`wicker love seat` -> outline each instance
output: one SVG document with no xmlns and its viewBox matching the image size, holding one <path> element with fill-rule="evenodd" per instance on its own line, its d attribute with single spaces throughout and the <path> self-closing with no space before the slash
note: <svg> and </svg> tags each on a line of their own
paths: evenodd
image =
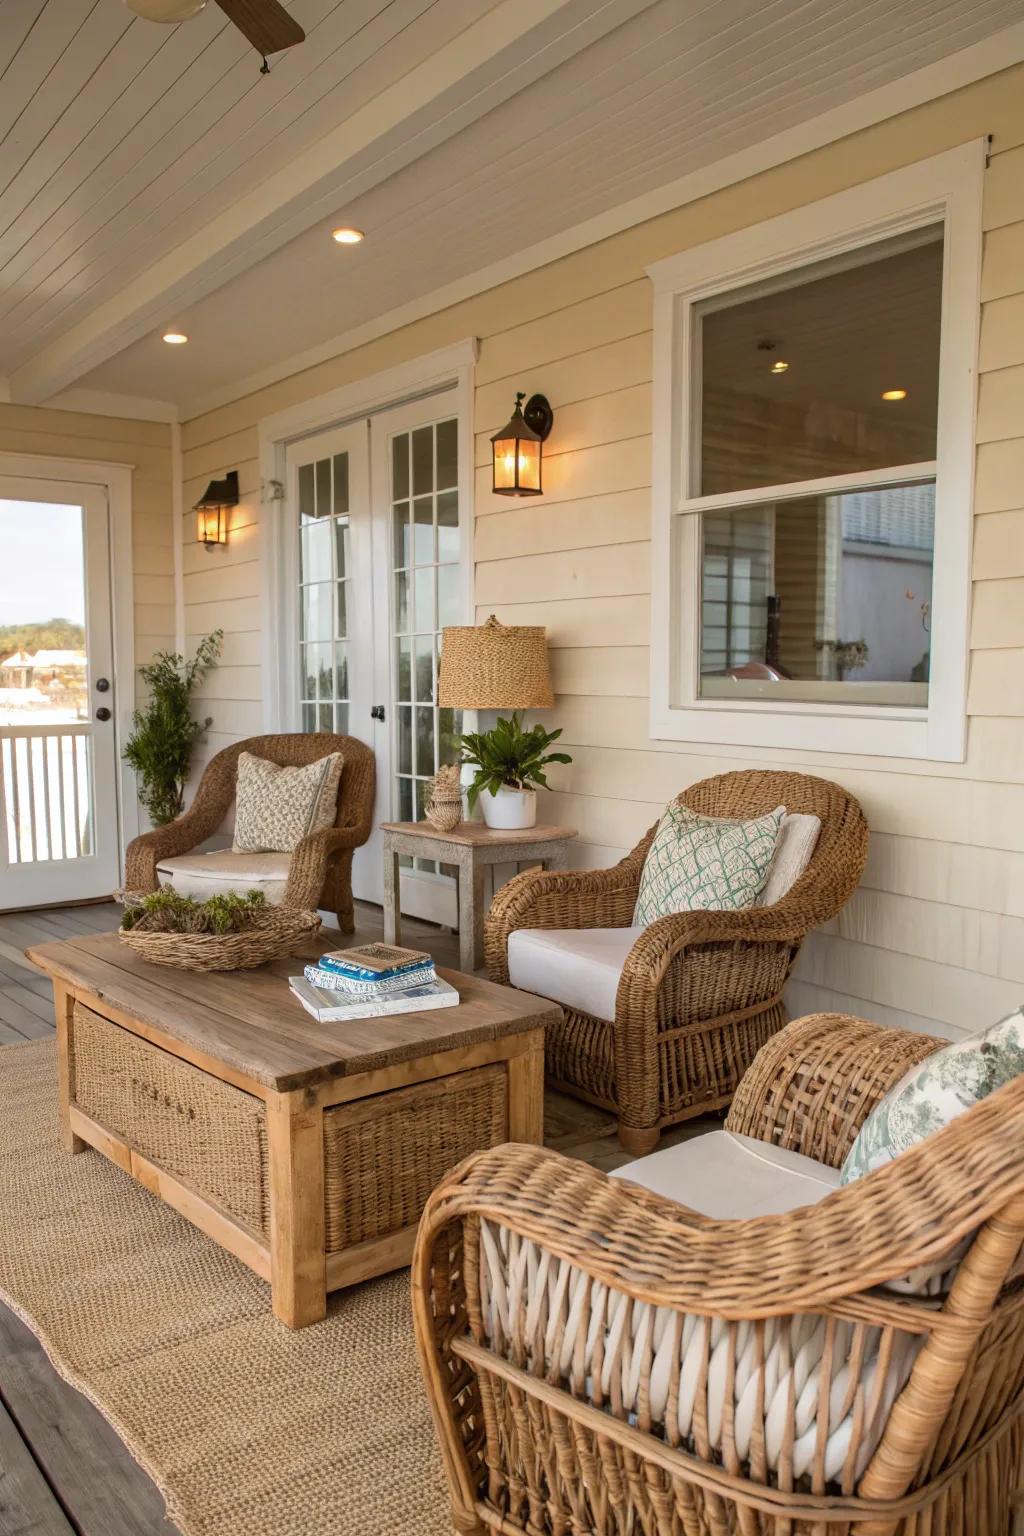
<svg viewBox="0 0 1024 1536">
<path fill-rule="evenodd" d="M 269 900 L 293 907 L 334 911 L 343 932 L 355 930 L 350 868 L 354 850 L 366 842 L 372 828 L 375 787 L 375 761 L 372 749 L 354 737 L 324 732 L 265 735 L 242 740 L 216 754 L 207 765 L 191 805 L 181 818 L 133 839 L 126 853 L 125 887 L 131 892 L 151 892 L 170 880 L 195 894 L 205 890 L 263 888 Z M 220 830 L 234 802 L 238 759 L 243 751 L 284 766 L 305 766 L 337 751 L 344 757 L 334 826 L 307 835 L 290 854 L 194 853 L 198 846 Z"/>
<path fill-rule="evenodd" d="M 762 1044 L 786 1021 L 782 991 L 807 931 L 835 917 L 857 887 L 867 853 L 867 825 L 857 801 L 838 785 L 809 775 L 745 770 L 702 780 L 683 792 L 677 800 L 703 816 L 749 819 L 784 805 L 789 813 L 818 816 L 822 827 L 809 865 L 784 897 L 773 906 L 736 911 L 683 912 L 660 918 L 643 929 L 631 928 L 643 865 L 655 828 L 614 868 L 599 871 L 527 872 L 512 879 L 497 894 L 487 920 L 484 940 L 490 978 L 508 984 L 510 938 L 522 929 L 579 931 L 579 939 L 565 945 L 564 964 L 574 959 L 591 979 L 611 943 L 615 965 L 603 1017 L 585 1009 L 568 989 L 550 994 L 563 1008 L 563 1025 L 548 1032 L 546 1050 L 548 1079 L 567 1092 L 617 1113 L 621 1145 L 638 1156 L 655 1148 L 662 1128 L 729 1104 L 740 1078 Z M 534 992 L 527 977 L 516 973 L 511 984 Z"/>
<path fill-rule="evenodd" d="M 472 1156 L 435 1191 L 423 1216 L 414 1263 L 414 1306 L 420 1358 L 444 1457 L 456 1529 L 470 1536 L 797 1536 L 1006 1536 L 1024 1471 L 1024 1285 L 1018 1277 L 1024 1229 L 1024 1077 L 1018 1078 L 888 1165 L 805 1206 L 747 1219 L 717 1220 L 651 1191 L 651 1170 L 689 1142 L 626 1166 L 617 1179 L 544 1149 L 510 1146 Z M 740 1085 L 722 1135 L 762 1148 L 766 1161 L 836 1170 L 868 1111 L 911 1065 L 943 1042 L 845 1017 L 819 1015 L 792 1023 L 765 1045 Z"/>
</svg>

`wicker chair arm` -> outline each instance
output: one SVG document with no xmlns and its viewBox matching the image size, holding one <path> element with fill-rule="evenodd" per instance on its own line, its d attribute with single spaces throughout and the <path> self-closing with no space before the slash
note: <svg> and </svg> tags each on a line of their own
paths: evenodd
<svg viewBox="0 0 1024 1536">
<path fill-rule="evenodd" d="M 506 1227 L 585 1271 L 591 1278 L 641 1301 L 732 1320 L 765 1318 L 821 1309 L 946 1259 L 956 1244 L 1020 1198 L 1024 1173 L 1024 1079 L 1017 1079 L 899 1158 L 867 1177 L 834 1191 L 821 1202 L 783 1214 L 742 1220 L 715 1220 L 561 1154 L 536 1147 L 506 1145 L 473 1155 L 442 1182 L 429 1199 L 420 1227 L 416 1271 L 426 1262 L 424 1255 L 451 1225 L 480 1216 Z M 896 1296 L 885 1306 L 902 1306 Z"/>
<path fill-rule="evenodd" d="M 781 906 L 735 911 L 687 911 L 670 914 L 657 919 L 645 928 L 627 957 L 622 974 L 656 987 L 673 959 L 688 948 L 719 943 L 799 944 L 804 935 L 803 926 L 794 915 L 786 915 Z"/>
<path fill-rule="evenodd" d="M 198 795 L 193 805 L 181 816 L 172 822 L 142 834 L 129 844 L 125 857 L 125 889 L 134 892 L 156 891 L 159 887 L 157 865 L 162 859 L 179 856 L 189 852 L 215 833 L 222 822 L 227 807 L 221 808 L 211 800 L 202 800 Z"/>
<path fill-rule="evenodd" d="M 485 928 L 485 950 L 488 970 L 493 980 L 508 983 L 507 944 L 511 932 L 523 928 L 573 929 L 629 926 L 633 916 L 646 844 L 611 868 L 597 871 L 527 871 L 514 877 L 498 891 L 488 913 Z"/>
<path fill-rule="evenodd" d="M 299 842 L 290 857 L 288 878 L 282 904 L 307 910 L 317 910 L 329 860 L 341 852 L 361 845 L 367 838 L 362 826 L 335 826 L 309 834 Z"/>
<path fill-rule="evenodd" d="M 873 1107 L 910 1068 L 945 1042 L 935 1037 L 899 1030 L 841 1014 L 817 1014 L 795 1021 L 764 1045 L 741 1081 L 726 1121 L 727 1128 L 798 1152 L 835 1167 L 840 1167 L 859 1129 Z"/>
</svg>

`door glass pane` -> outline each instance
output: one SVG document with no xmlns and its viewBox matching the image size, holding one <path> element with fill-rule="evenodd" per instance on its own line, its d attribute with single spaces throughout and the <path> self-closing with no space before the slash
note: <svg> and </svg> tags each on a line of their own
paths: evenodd
<svg viewBox="0 0 1024 1536">
<path fill-rule="evenodd" d="M 436 659 L 443 625 L 465 621 L 461 603 L 458 485 L 458 423 L 453 418 L 394 436 L 390 456 L 392 472 L 391 499 L 395 593 L 391 619 L 394 642 L 393 702 L 395 718 L 394 802 L 399 819 L 422 816 L 427 784 L 440 762 L 457 759 L 456 739 L 461 729 L 461 712 L 436 709 Z M 437 865 L 417 861 L 417 868 L 436 875 Z"/>
<path fill-rule="evenodd" d="M 298 466 L 300 605 L 300 689 L 304 730 L 343 731 L 348 718 L 348 590 L 351 568 L 349 545 L 349 455 L 343 452 Z"/>
<path fill-rule="evenodd" d="M 74 505 L 0 500 L 0 760 L 0 799 L 7 864 L 13 865 L 94 855 L 93 741 L 89 693 L 83 507 Z"/>
<path fill-rule="evenodd" d="M 695 306 L 700 328 L 701 458 L 699 480 L 691 494 L 712 494 L 812 480 L 859 471 L 928 462 L 936 457 L 938 369 L 943 271 L 943 232 L 939 226 L 916 233 L 909 249 L 906 237 L 873 245 L 839 268 L 835 262 L 812 264 L 787 275 L 786 283 L 737 290 Z"/>
</svg>

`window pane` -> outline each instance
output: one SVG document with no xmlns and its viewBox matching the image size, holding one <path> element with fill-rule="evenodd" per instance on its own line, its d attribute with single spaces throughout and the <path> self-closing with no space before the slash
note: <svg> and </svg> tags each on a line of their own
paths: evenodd
<svg viewBox="0 0 1024 1536">
<path fill-rule="evenodd" d="M 438 763 L 453 763 L 459 760 L 460 754 L 458 738 L 462 730 L 462 712 L 446 708 L 438 710 Z"/>
<path fill-rule="evenodd" d="M 433 637 L 418 638 L 415 643 L 416 651 L 415 693 L 417 703 L 433 702 L 433 662 L 434 644 Z"/>
<path fill-rule="evenodd" d="M 398 783 L 398 819 L 402 821 L 412 821 L 413 801 L 413 788 L 411 778 L 399 778 Z"/>
<path fill-rule="evenodd" d="M 302 588 L 302 638 L 311 641 L 328 640 L 332 633 L 331 592 L 331 583 L 323 582 Z"/>
<path fill-rule="evenodd" d="M 396 714 L 397 771 L 401 774 L 412 774 L 412 711 L 411 707 L 397 706 Z"/>
<path fill-rule="evenodd" d="M 835 263 L 817 263 L 792 274 L 789 286 L 768 290 L 744 289 L 696 306 L 700 319 L 701 463 L 693 494 L 714 494 L 928 461 L 935 459 L 943 255 L 942 231 L 936 228 L 915 236 L 918 243 L 907 249 L 905 239 L 869 247 L 855 264 L 835 271 Z M 901 392 L 901 398 L 885 400 L 884 393 Z"/>
<path fill-rule="evenodd" d="M 435 772 L 434 751 L 434 710 L 429 707 L 417 707 L 415 711 L 416 719 L 415 729 L 416 741 L 416 772 L 420 775 L 431 775 Z"/>
<path fill-rule="evenodd" d="M 335 647 L 335 668 L 336 698 L 341 701 L 347 700 L 349 696 L 348 689 L 348 668 L 347 645 L 340 644 Z"/>
<path fill-rule="evenodd" d="M 302 707 L 302 728 L 304 732 L 314 732 L 316 729 L 316 706 L 311 703 L 305 703 Z"/>
<path fill-rule="evenodd" d="M 433 517 L 433 497 L 425 497 L 414 502 L 414 562 L 419 565 L 431 563 L 435 560 Z"/>
<path fill-rule="evenodd" d="M 316 506 L 316 516 L 325 517 L 330 515 L 332 511 L 331 478 L 331 462 L 328 458 L 317 462 L 315 466 Z"/>
<path fill-rule="evenodd" d="M 400 571 L 395 574 L 395 628 L 397 633 L 404 633 L 409 630 L 408 579 L 407 573 Z"/>
<path fill-rule="evenodd" d="M 924 707 L 928 694 L 934 518 L 934 481 L 838 494 L 798 498 L 702 515 L 702 604 L 701 697 L 715 699 L 763 698 Z"/>
<path fill-rule="evenodd" d="M 409 506 L 406 501 L 393 506 L 394 564 L 397 569 L 411 565 L 410 550 Z"/>
<path fill-rule="evenodd" d="M 317 670 L 320 663 L 321 647 L 304 644 L 301 648 L 301 696 L 307 700 L 315 700 L 317 696 Z"/>
<path fill-rule="evenodd" d="M 442 489 L 456 486 L 458 478 L 457 469 L 457 420 L 444 421 L 436 425 L 437 477 L 437 488 Z"/>
<path fill-rule="evenodd" d="M 347 626 L 347 582 L 337 582 L 336 611 L 336 633 L 339 638 L 346 638 L 348 633 Z"/>
<path fill-rule="evenodd" d="M 413 483 L 412 490 L 414 496 L 432 492 L 434 488 L 433 455 L 433 427 L 427 426 L 415 430 L 412 434 Z"/>
<path fill-rule="evenodd" d="M 409 444 L 408 435 L 404 435 L 394 437 L 392 445 L 393 473 L 392 500 L 405 500 L 409 495 Z"/>
<path fill-rule="evenodd" d="M 401 701 L 411 701 L 412 695 L 412 674 L 411 657 L 412 641 L 404 638 L 397 641 L 396 652 L 396 680 L 397 698 Z"/>
<path fill-rule="evenodd" d="M 434 605 L 434 568 L 418 569 L 414 574 L 415 599 L 414 614 L 414 628 L 416 633 L 431 632 L 437 627 Z"/>
<path fill-rule="evenodd" d="M 437 559 L 441 562 L 449 562 L 459 560 L 459 527 L 458 494 L 455 490 L 439 495 L 437 499 L 438 549 Z"/>
<path fill-rule="evenodd" d="M 300 518 L 303 522 L 315 516 L 314 469 L 312 464 L 299 465 L 298 474 L 298 485 Z"/>
<path fill-rule="evenodd" d="M 347 452 L 333 456 L 333 510 L 336 515 L 347 514 L 349 510 L 349 457 Z"/>
<path fill-rule="evenodd" d="M 339 579 L 349 575 L 349 521 L 347 516 L 335 522 L 336 564 L 336 573 Z"/>
<path fill-rule="evenodd" d="M 332 576 L 331 559 L 330 526 L 328 522 L 312 521 L 300 528 L 300 579 L 304 582 L 317 582 L 330 581 Z"/>
<path fill-rule="evenodd" d="M 336 704 L 334 713 L 335 721 L 334 729 L 337 734 L 347 734 L 349 723 L 349 707 L 347 703 Z"/>
<path fill-rule="evenodd" d="M 333 727 L 333 710 L 331 704 L 321 704 L 318 709 L 318 729 L 321 731 L 330 732 Z"/>
</svg>

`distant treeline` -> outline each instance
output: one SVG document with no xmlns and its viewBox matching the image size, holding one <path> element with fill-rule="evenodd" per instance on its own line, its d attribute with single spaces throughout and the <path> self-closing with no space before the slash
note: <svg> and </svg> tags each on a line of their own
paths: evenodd
<svg viewBox="0 0 1024 1536">
<path fill-rule="evenodd" d="M 0 660 L 18 651 L 32 654 L 40 650 L 85 649 L 85 630 L 83 625 L 58 617 L 43 621 L 18 625 L 0 625 Z"/>
</svg>

